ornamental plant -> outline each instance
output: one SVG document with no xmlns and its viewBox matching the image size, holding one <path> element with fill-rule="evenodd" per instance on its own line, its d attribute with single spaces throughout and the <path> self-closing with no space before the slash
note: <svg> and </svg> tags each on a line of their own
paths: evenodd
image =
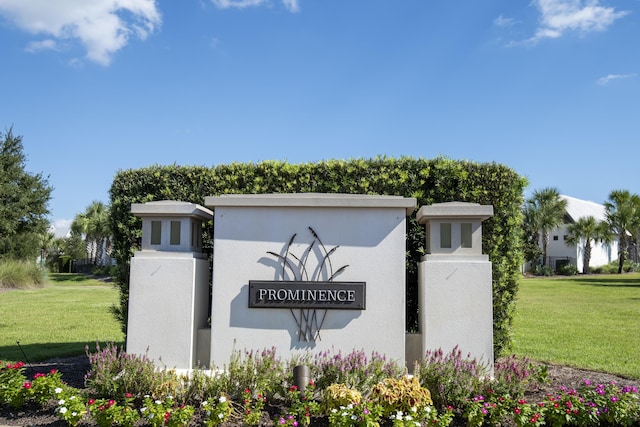
<svg viewBox="0 0 640 427">
<path fill-rule="evenodd" d="M 38 403 L 42 405 L 46 404 L 50 400 L 56 396 L 56 390 L 66 388 L 66 385 L 62 379 L 61 373 L 54 369 L 47 374 L 41 373 L 35 373 L 31 382 L 30 393 L 30 397 Z"/>
<path fill-rule="evenodd" d="M 311 421 L 311 417 L 318 415 L 320 412 L 320 406 L 318 402 L 313 399 L 315 388 L 315 383 L 311 380 L 305 390 L 304 394 L 300 393 L 298 387 L 294 385 L 290 386 L 288 393 L 289 415 L 292 415 L 298 425 L 309 426 Z M 288 423 L 289 418 L 287 418 Z"/>
<path fill-rule="evenodd" d="M 354 404 L 350 404 L 336 408 L 332 408 L 329 412 L 328 419 L 330 427 L 379 427 L 382 414 L 382 409 L 380 405 L 370 402 L 362 402 Z"/>
<path fill-rule="evenodd" d="M 87 412 L 87 406 L 85 405 L 83 396 L 78 392 L 80 391 L 68 386 L 64 385 L 54 389 L 54 395 L 57 399 L 55 411 L 57 417 L 65 421 L 71 426 L 76 426 L 84 417 Z"/>
<path fill-rule="evenodd" d="M 89 353 L 85 347 L 91 368 L 85 379 L 87 386 L 94 390 L 97 396 L 121 400 L 125 399 L 125 394 L 129 393 L 138 399 L 145 395 L 157 395 L 166 394 L 167 389 L 173 390 L 177 388 L 178 379 L 173 371 L 157 371 L 153 361 L 145 356 L 129 354 L 110 342 L 103 350 L 97 342 L 95 353 Z"/>
<path fill-rule="evenodd" d="M 326 388 L 323 394 L 323 408 L 326 413 L 338 407 L 346 407 L 350 405 L 358 405 L 362 400 L 362 396 L 360 392 L 352 389 L 344 384 L 332 384 Z"/>
<path fill-rule="evenodd" d="M 244 420 L 245 424 L 250 425 L 258 425 L 262 416 L 262 411 L 264 408 L 266 402 L 266 398 L 259 392 L 253 395 L 251 389 L 245 389 L 243 393 L 244 413 Z"/>
<path fill-rule="evenodd" d="M 398 378 L 406 372 L 396 361 L 387 360 L 384 355 L 374 352 L 368 357 L 364 351 L 354 351 L 344 355 L 339 350 L 336 354 L 330 351 L 321 352 L 315 355 L 315 359 L 312 364 L 312 375 L 316 380 L 316 384 L 319 389 L 323 389 L 332 384 L 341 383 L 362 393 L 369 390 L 376 384 L 386 378 Z"/>
<path fill-rule="evenodd" d="M 416 413 L 418 408 L 422 409 L 433 404 L 429 390 L 421 386 L 416 377 L 411 377 L 405 376 L 399 379 L 391 378 L 385 379 L 374 386 L 371 395 L 372 400 L 380 404 L 383 410 L 383 415 L 388 416 L 393 413 L 397 412 L 410 414 L 411 412 Z"/>
<path fill-rule="evenodd" d="M 0 363 L 0 404 L 7 404 L 15 408 L 19 408 L 24 405 L 27 396 L 31 387 L 31 383 L 27 381 L 24 372 L 24 362 L 18 362 L 13 364 L 9 363 L 3 366 Z"/>
<path fill-rule="evenodd" d="M 227 395 L 221 395 L 217 398 L 212 397 L 202 402 L 201 407 L 204 412 L 204 422 L 206 427 L 216 426 L 228 420 L 233 412 L 233 408 Z"/>
<path fill-rule="evenodd" d="M 619 386 L 613 382 L 606 384 L 593 384 L 587 380 L 583 384 L 580 390 L 580 394 L 584 398 L 585 406 L 595 409 L 596 413 L 601 424 L 607 423 L 613 425 L 633 425 L 640 422 L 640 405 L 638 391 L 635 387 Z"/>
<path fill-rule="evenodd" d="M 414 372 L 421 385 L 430 391 L 434 406 L 441 411 L 450 406 L 462 411 L 472 396 L 479 395 L 484 387 L 484 380 L 487 376 L 487 369 L 475 359 L 471 359 L 469 355 L 463 357 L 462 352 L 458 346 L 446 354 L 440 349 L 433 351 L 427 351 L 424 358 L 415 364 Z"/>
<path fill-rule="evenodd" d="M 139 412 L 133 407 L 133 395 L 127 394 L 123 403 L 120 404 L 112 399 L 90 399 L 88 403 L 90 418 L 95 421 L 99 427 L 108 427 L 112 426 L 131 427 L 137 422 L 140 417 Z"/>
</svg>

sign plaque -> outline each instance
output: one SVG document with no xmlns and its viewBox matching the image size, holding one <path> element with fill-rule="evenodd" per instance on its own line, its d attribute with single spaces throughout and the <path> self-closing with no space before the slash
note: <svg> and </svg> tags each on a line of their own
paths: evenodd
<svg viewBox="0 0 640 427">
<path fill-rule="evenodd" d="M 278 308 L 301 309 L 330 309 L 365 310 L 366 292 L 366 282 L 303 281 L 267 281 L 249 280 L 249 308 Z"/>
</svg>

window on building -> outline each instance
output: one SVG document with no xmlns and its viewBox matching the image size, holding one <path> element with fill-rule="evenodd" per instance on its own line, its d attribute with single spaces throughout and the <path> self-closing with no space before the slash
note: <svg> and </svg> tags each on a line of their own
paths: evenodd
<svg viewBox="0 0 640 427">
<path fill-rule="evenodd" d="M 440 226 L 440 247 L 443 248 L 451 248 L 451 223 L 441 223 Z"/>
<path fill-rule="evenodd" d="M 472 248 L 472 224 L 470 223 L 462 223 L 461 226 L 461 247 L 464 248 Z"/>
<path fill-rule="evenodd" d="M 170 245 L 180 245 L 180 232 L 181 222 L 179 221 L 171 221 L 170 240 Z"/>
<path fill-rule="evenodd" d="M 554 241 L 557 241 L 558 240 L 558 236 L 556 235 L 554 235 L 553 238 Z"/>
<path fill-rule="evenodd" d="M 151 239 L 150 244 L 153 245 L 160 245 L 161 243 L 161 221 L 151 221 Z"/>
</svg>

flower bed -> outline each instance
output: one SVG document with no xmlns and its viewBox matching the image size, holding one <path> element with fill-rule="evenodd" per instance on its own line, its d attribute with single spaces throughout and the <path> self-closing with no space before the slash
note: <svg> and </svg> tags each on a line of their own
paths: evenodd
<svg viewBox="0 0 640 427">
<path fill-rule="evenodd" d="M 112 346 L 89 355 L 90 367 L 85 389 L 67 386 L 58 370 L 26 378 L 23 363 L 0 365 L 0 406 L 18 408 L 36 405 L 54 408 L 55 415 L 67 425 L 176 426 L 191 425 L 224 426 L 258 425 L 309 426 L 408 426 L 431 425 L 633 425 L 640 421 L 638 394 L 636 387 L 607 383 L 585 382 L 574 388 L 561 388 L 529 402 L 524 396 L 544 384 L 545 371 L 526 360 L 510 357 L 496 364 L 493 378 L 483 377 L 484 368 L 474 361 L 463 357 L 457 348 L 447 355 L 440 352 L 429 353 L 417 368 L 415 377 L 407 377 L 401 368 L 379 355 L 365 355 L 361 352 L 309 355 L 295 360 L 281 361 L 273 349 L 260 352 L 236 353 L 223 373 L 210 377 L 197 369 L 189 379 L 168 371 L 158 372 L 149 360 L 128 355 Z M 310 367 L 313 380 L 303 391 L 293 383 L 292 367 L 303 363 Z"/>
</svg>

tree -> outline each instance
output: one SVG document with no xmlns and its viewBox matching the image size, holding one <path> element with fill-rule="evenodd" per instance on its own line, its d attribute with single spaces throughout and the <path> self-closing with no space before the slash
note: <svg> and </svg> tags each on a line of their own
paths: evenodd
<svg viewBox="0 0 640 427">
<path fill-rule="evenodd" d="M 584 241 L 583 252 L 583 274 L 588 274 L 590 270 L 589 266 L 591 257 L 592 243 L 605 242 L 611 242 L 611 236 L 607 224 L 604 222 L 598 221 L 592 216 L 579 218 L 575 223 L 568 225 L 568 236 L 565 243 L 570 246 L 581 245 Z"/>
<path fill-rule="evenodd" d="M 41 236 L 45 234 L 50 226 L 47 217 L 49 213 L 48 205 L 53 188 L 49 186 L 48 179 L 41 174 L 32 174 L 25 171 L 25 158 L 21 136 L 14 136 L 11 128 L 4 134 L 0 131 L 0 257 L 5 257 L 17 259 L 34 259 L 40 254 L 41 244 Z"/>
<path fill-rule="evenodd" d="M 534 192 L 531 198 L 527 200 L 525 208 L 525 217 L 529 222 L 532 229 L 539 230 L 542 240 L 542 245 L 543 265 L 547 264 L 547 250 L 549 242 L 549 235 L 552 229 L 562 224 L 566 213 L 567 201 L 560 198 L 560 194 L 556 188 L 548 187 Z"/>
<path fill-rule="evenodd" d="M 92 259 L 94 264 L 101 263 L 103 258 L 105 245 L 109 249 L 110 245 L 109 207 L 99 201 L 93 201 L 85 210 L 84 212 L 79 214 L 75 217 L 71 227 L 72 233 L 77 233 L 85 235 L 87 258 Z"/>
<path fill-rule="evenodd" d="M 629 244 L 637 235 L 640 228 L 640 196 L 631 193 L 627 190 L 613 190 L 609 195 L 608 199 L 605 203 L 606 216 L 609 229 L 613 234 L 617 236 L 619 244 L 618 250 L 619 254 L 618 274 L 622 274 L 624 262 L 626 259 Z"/>
</svg>

